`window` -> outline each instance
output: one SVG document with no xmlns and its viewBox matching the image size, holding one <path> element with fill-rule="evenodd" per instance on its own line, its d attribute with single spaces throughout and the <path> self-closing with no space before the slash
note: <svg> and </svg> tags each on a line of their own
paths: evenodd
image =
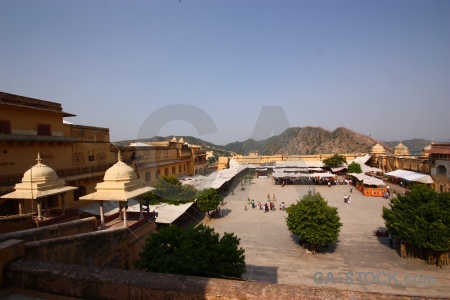
<svg viewBox="0 0 450 300">
<path fill-rule="evenodd" d="M 147 171 L 145 174 L 145 181 L 148 182 L 151 180 L 151 176 L 150 172 Z"/>
<path fill-rule="evenodd" d="M 167 169 L 166 167 L 164 172 L 167 177 L 169 174 L 169 172 L 168 167 Z"/>
<path fill-rule="evenodd" d="M 10 121 L 4 120 L 0 120 L 0 134 L 11 134 L 11 125 Z"/>
<path fill-rule="evenodd" d="M 174 165 L 172 168 L 172 174 L 176 174 L 176 169 Z"/>
<path fill-rule="evenodd" d="M 156 179 L 159 179 L 161 175 L 160 176 L 160 172 L 158 169 L 156 172 Z"/>
<path fill-rule="evenodd" d="M 49 124 L 38 124 L 37 127 L 37 134 L 41 136 L 51 136 L 51 125 Z"/>
<path fill-rule="evenodd" d="M 182 166 L 180 164 L 179 166 L 178 170 L 179 168 L 179 173 L 183 172 L 182 171 Z"/>
<path fill-rule="evenodd" d="M 437 168 L 437 175 L 446 175 L 447 173 L 446 167 L 442 165 L 439 165 Z"/>
</svg>

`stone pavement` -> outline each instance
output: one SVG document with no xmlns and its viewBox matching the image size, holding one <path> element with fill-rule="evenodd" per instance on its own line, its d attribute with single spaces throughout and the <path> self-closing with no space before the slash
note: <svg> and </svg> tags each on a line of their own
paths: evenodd
<svg viewBox="0 0 450 300">
<path fill-rule="evenodd" d="M 385 230 L 384 221 L 381 216 L 383 206 L 388 206 L 389 201 L 380 197 L 365 197 L 356 189 L 350 194 L 348 185 L 327 187 L 328 186 L 314 186 L 331 206 L 337 207 L 342 224 L 338 243 L 322 249 L 322 253 L 314 255 L 309 253 L 298 244 L 298 238 L 288 231 L 285 219 L 287 213 L 279 210 L 279 206 L 283 200 L 287 207 L 302 197 L 309 190 L 307 185 L 290 185 L 283 187 L 275 185 L 272 178 L 259 178 L 246 185 L 244 192 L 238 187 L 233 195 L 227 196 L 221 209 L 221 218 L 206 223 L 219 233 L 232 232 L 241 239 L 241 245 L 245 250 L 247 272 L 243 275 L 250 280 L 272 283 L 326 287 L 361 291 L 450 298 L 450 269 L 428 266 L 424 261 L 413 259 L 402 259 L 395 250 L 390 248 L 388 237 L 375 237 L 373 230 Z M 265 203 L 269 193 L 271 197 L 275 192 L 277 211 L 265 212 L 247 205 L 248 211 L 243 210 L 248 198 Z M 344 195 L 351 195 L 352 199 L 351 204 L 344 204 Z"/>
</svg>

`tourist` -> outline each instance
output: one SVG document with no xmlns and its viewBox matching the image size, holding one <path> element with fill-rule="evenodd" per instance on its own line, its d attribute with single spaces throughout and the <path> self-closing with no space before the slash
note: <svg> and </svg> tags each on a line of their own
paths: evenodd
<svg viewBox="0 0 450 300">
<path fill-rule="evenodd" d="M 269 211 L 269 207 L 267 203 L 266 203 L 264 207 L 265 211 L 265 213 Z"/>
<path fill-rule="evenodd" d="M 353 186 L 350 185 L 350 193 L 352 193 Z"/>
<path fill-rule="evenodd" d="M 281 205 L 282 211 L 285 211 L 285 205 L 283 201 Z"/>
<path fill-rule="evenodd" d="M 347 203 L 350 204 L 351 202 L 351 196 L 348 196 Z"/>
<path fill-rule="evenodd" d="M 315 187 L 312 188 L 312 193 L 315 194 Z"/>
<path fill-rule="evenodd" d="M 331 187 L 331 183 L 332 182 L 328 181 L 328 187 Z"/>
<path fill-rule="evenodd" d="M 276 198 L 274 193 L 273 196 L 273 201 L 276 202 Z"/>
<path fill-rule="evenodd" d="M 312 188 L 310 186 L 308 192 L 310 195 L 312 192 Z"/>
<path fill-rule="evenodd" d="M 252 204 L 252 209 L 256 208 L 255 207 L 254 199 L 253 201 L 252 199 L 251 206 Z"/>
<path fill-rule="evenodd" d="M 345 195 L 344 198 L 344 203 L 347 203 L 348 197 L 347 199 L 347 195 Z"/>
<path fill-rule="evenodd" d="M 248 209 L 246 204 L 245 207 L 245 211 L 249 210 Z"/>
</svg>

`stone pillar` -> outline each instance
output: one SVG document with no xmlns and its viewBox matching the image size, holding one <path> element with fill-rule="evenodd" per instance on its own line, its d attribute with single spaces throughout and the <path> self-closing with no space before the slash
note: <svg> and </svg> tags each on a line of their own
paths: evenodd
<svg viewBox="0 0 450 300">
<path fill-rule="evenodd" d="M 42 220 L 43 219 L 42 216 L 42 210 L 41 203 L 41 199 L 36 199 L 37 203 L 38 216 L 38 220 Z"/>
<path fill-rule="evenodd" d="M 125 202 L 123 206 L 123 213 L 124 227 L 128 227 L 127 220 L 126 206 L 127 202 Z"/>
<path fill-rule="evenodd" d="M 100 224 L 99 229 L 102 230 L 106 228 L 104 217 L 104 211 L 103 206 L 104 202 L 103 201 L 99 201 L 100 207 Z"/>
<path fill-rule="evenodd" d="M 119 220 L 121 220 L 122 222 L 123 218 L 123 214 L 122 207 L 123 209 L 122 202 L 120 201 L 118 201 L 119 205 Z"/>
<path fill-rule="evenodd" d="M 21 217 L 24 213 L 24 200 L 20 200 L 18 201 L 19 211 L 19 215 L 21 215 Z"/>
</svg>

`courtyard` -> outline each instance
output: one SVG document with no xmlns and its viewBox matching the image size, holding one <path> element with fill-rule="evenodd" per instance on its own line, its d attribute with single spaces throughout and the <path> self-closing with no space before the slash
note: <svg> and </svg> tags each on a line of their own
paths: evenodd
<svg viewBox="0 0 450 300">
<path fill-rule="evenodd" d="M 287 206 L 295 202 L 308 192 L 309 185 L 288 185 L 283 187 L 274 184 L 273 178 L 258 178 L 245 185 L 243 190 L 238 187 L 226 197 L 221 208 L 221 217 L 204 223 L 214 228 L 217 233 L 232 232 L 240 238 L 241 245 L 245 250 L 247 271 L 243 276 L 249 280 L 261 282 L 309 286 L 406 295 L 417 295 L 435 297 L 450 297 L 450 273 L 448 268 L 439 268 L 435 266 L 429 266 L 423 261 L 416 259 L 402 259 L 394 249 L 390 248 L 388 238 L 374 236 L 374 230 L 385 230 L 384 221 L 381 216 L 383 206 L 388 206 L 389 200 L 379 197 L 365 197 L 356 189 L 350 194 L 349 185 L 328 186 L 314 186 L 315 192 L 319 192 L 330 205 L 338 208 L 339 215 L 343 224 L 337 244 L 321 248 L 323 252 L 313 255 L 299 245 L 298 238 L 288 231 L 285 219 L 287 213 L 278 209 L 282 201 Z M 265 212 L 247 205 L 247 197 L 266 204 L 268 193 L 271 197 L 276 196 L 276 211 Z M 352 195 L 351 204 L 344 204 L 344 195 Z"/>
</svg>

